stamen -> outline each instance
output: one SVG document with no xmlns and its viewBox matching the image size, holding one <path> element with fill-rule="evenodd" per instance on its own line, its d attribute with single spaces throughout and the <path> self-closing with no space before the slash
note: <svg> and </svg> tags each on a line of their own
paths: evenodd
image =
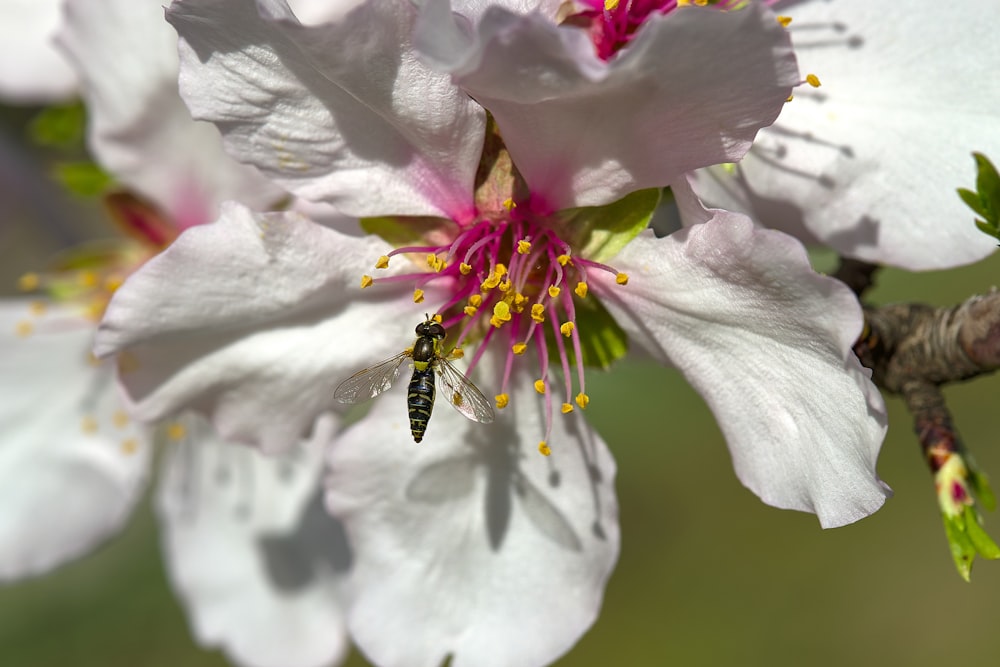
<svg viewBox="0 0 1000 667">
<path fill-rule="evenodd" d="M 25 292 L 29 292 L 38 289 L 40 282 L 40 276 L 36 273 L 27 273 L 18 278 L 18 289 Z"/>
<path fill-rule="evenodd" d="M 511 347 L 512 354 L 520 356 L 527 350 L 527 346 L 524 342 L 520 342 L 515 344 Z"/>
<path fill-rule="evenodd" d="M 534 321 L 538 323 L 543 323 L 545 320 L 544 311 L 544 307 L 541 303 L 536 303 L 532 305 L 531 312 L 531 317 Z"/>
<path fill-rule="evenodd" d="M 778 23 L 783 27 L 787 28 L 792 21 L 792 17 L 788 16 L 780 15 L 776 17 Z"/>
<path fill-rule="evenodd" d="M 180 422 L 172 422 L 166 426 L 166 435 L 169 440 L 176 442 L 185 438 L 186 434 L 186 428 L 184 424 Z"/>
<path fill-rule="evenodd" d="M 424 302 L 424 294 L 425 294 L 424 290 L 418 288 L 413 291 L 413 302 L 418 304 Z"/>
<path fill-rule="evenodd" d="M 588 293 L 588 286 L 586 282 L 578 282 L 574 291 L 580 298 L 585 298 Z"/>
<path fill-rule="evenodd" d="M 528 254 L 531 249 L 531 243 L 527 240 L 519 240 L 517 246 L 517 252 L 522 255 Z"/>
<path fill-rule="evenodd" d="M 575 326 L 571 320 L 560 325 L 559 329 L 563 336 L 567 337 L 567 338 L 571 336 L 574 330 Z"/>
<path fill-rule="evenodd" d="M 627 274 L 618 272 L 615 279 L 617 284 L 622 286 L 627 285 L 629 278 Z"/>
<path fill-rule="evenodd" d="M 361 279 L 361 288 L 363 289 L 369 287 L 374 283 L 373 278 L 369 275 L 363 275 Z"/>
<path fill-rule="evenodd" d="M 375 265 L 375 269 L 384 269 L 388 267 L 389 263 L 389 256 L 385 255 L 381 255 L 378 259 Z"/>
<path fill-rule="evenodd" d="M 509 403 L 509 394 L 505 393 L 502 393 L 495 396 L 495 401 L 497 409 L 502 409 L 506 407 Z"/>
<path fill-rule="evenodd" d="M 812 87 L 817 88 L 821 86 L 821 83 L 818 77 L 814 74 L 810 73 L 806 77 L 805 81 Z"/>
<path fill-rule="evenodd" d="M 534 387 L 537 393 L 544 395 L 546 392 L 546 384 L 543 379 L 539 379 L 534 382 Z"/>
<path fill-rule="evenodd" d="M 538 446 L 538 450 L 541 455 L 548 457 L 551 453 L 551 449 L 545 441 L 541 441 Z"/>
</svg>

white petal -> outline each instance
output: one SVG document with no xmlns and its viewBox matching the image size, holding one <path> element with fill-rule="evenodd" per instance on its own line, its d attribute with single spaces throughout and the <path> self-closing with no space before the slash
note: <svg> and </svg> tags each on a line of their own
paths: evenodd
<svg viewBox="0 0 1000 667">
<path fill-rule="evenodd" d="M 415 38 L 439 67 L 453 73 L 453 80 L 493 114 L 514 160 L 533 192 L 554 210 L 567 207 L 606 204 L 640 188 L 663 186 L 690 169 L 738 159 L 745 153 L 759 128 L 771 124 L 799 77 L 787 35 L 770 11 L 757 3 L 740 12 L 723 12 L 693 6 L 664 15 L 652 15 L 632 43 L 607 63 L 598 58 L 587 31 L 559 26 L 538 12 L 521 16 L 496 8 L 486 11 L 471 37 L 460 25 L 464 17 L 424 19 Z M 440 12 L 440 3 L 429 3 L 429 11 Z"/>
<path fill-rule="evenodd" d="M 189 407 L 210 416 L 224 439 L 257 444 L 267 451 L 282 451 L 297 442 L 319 414 L 333 407 L 333 391 L 342 379 L 371 362 L 398 353 L 413 341 L 413 327 L 421 320 L 425 306 L 414 304 L 408 287 L 380 286 L 361 292 L 360 278 L 390 246 L 372 236 L 352 237 L 309 221 L 295 213 L 255 214 L 234 203 L 227 203 L 218 222 L 189 229 L 168 250 L 145 264 L 114 295 L 99 330 L 95 350 L 100 355 L 126 350 L 119 364 L 121 379 L 133 403 L 131 409 L 143 419 L 156 420 Z M 406 268 L 406 261 L 397 261 L 379 276 Z"/>
<path fill-rule="evenodd" d="M 62 0 L 5 0 L 0 6 L 0 98 L 10 102 L 36 104 L 66 100 L 75 94 L 77 86 L 77 77 L 67 61 L 54 45 L 53 37 L 61 21 L 60 7 Z"/>
<path fill-rule="evenodd" d="M 31 315 L 26 301 L 0 302 L 0 506 L 0 581 L 41 574 L 86 553 L 122 527 L 143 491 L 150 459 L 150 447 L 145 433 L 125 417 L 116 394 L 111 369 L 88 361 L 94 327 L 61 309 L 41 316 Z"/>
<path fill-rule="evenodd" d="M 882 505 L 889 492 L 875 472 L 877 454 L 886 430 L 885 405 L 850 349 L 863 325 L 860 308 L 852 293 L 838 281 L 812 273 L 804 250 L 794 239 L 776 231 L 755 229 L 747 218 L 732 214 L 679 231 L 661 240 L 648 232 L 631 243 L 615 260 L 616 267 L 630 274 L 631 280 L 624 288 L 602 277 L 598 289 L 605 304 L 632 339 L 658 359 L 678 367 L 713 410 L 728 443 L 739 479 L 769 505 L 817 513 L 823 527 L 839 526 L 867 516 Z"/>
<path fill-rule="evenodd" d="M 374 0 L 345 15 L 338 23 L 302 27 L 282 0 L 258 0 L 259 15 L 246 0 L 202 1 L 175 1 L 167 16 L 181 35 L 182 93 L 196 117 L 216 122 L 224 133 L 229 151 L 241 160 L 257 166 L 301 197 L 330 202 L 351 215 L 430 214 L 465 220 L 473 213 L 472 187 L 484 135 L 485 113 L 442 74 L 434 73 L 415 59 L 408 42 L 415 11 L 408 3 Z"/>
<path fill-rule="evenodd" d="M 740 166 L 738 179 L 719 172 L 702 176 L 698 190 L 711 204 L 747 211 L 766 224 L 789 230 L 803 224 L 814 237 L 847 256 L 916 270 L 944 268 L 979 260 L 992 252 L 996 244 L 974 227 L 973 214 L 956 195 L 956 187 L 974 187 L 975 169 L 971 154 L 974 150 L 1000 160 L 1000 86 L 996 85 L 995 64 L 999 57 L 1000 15 L 993 0 L 972 0 L 951 6 L 942 15 L 940 4 L 929 0 L 906 3 L 873 3 L 867 0 L 810 1 L 793 4 L 786 11 L 793 19 L 790 29 L 804 71 L 816 73 L 822 82 L 820 89 L 799 88 L 772 128 L 762 131 L 757 143 Z"/>
<path fill-rule="evenodd" d="M 220 648 L 240 667 L 317 667 L 339 663 L 348 649 L 339 593 L 339 581 L 350 565 L 351 557 L 342 528 L 322 507 L 319 482 L 323 448 L 330 435 L 330 423 L 319 424 L 313 439 L 280 458 L 267 458 L 254 450 L 221 442 L 201 419 L 188 418 L 186 440 L 173 444 L 157 494 L 157 509 L 163 524 L 166 565 L 175 590 L 184 603 L 200 644 Z"/>
<path fill-rule="evenodd" d="M 224 152 L 220 134 L 212 124 L 193 121 L 178 92 L 177 34 L 165 21 L 159 0 L 105 0 L 97 5 L 91 0 L 67 0 L 66 21 L 58 39 L 82 77 L 90 124 L 88 137 L 91 148 L 101 165 L 125 184 L 140 191 L 163 207 L 181 228 L 215 219 L 220 202 L 234 198 L 251 205 L 272 204 L 283 194 L 254 169 L 237 163 Z"/>
<path fill-rule="evenodd" d="M 453 667 L 543 666 L 568 650 L 597 617 L 603 590 L 618 553 L 617 503 L 613 489 L 615 465 L 603 442 L 578 413 L 556 416 L 548 459 L 535 449 L 545 430 L 538 398 L 526 377 L 516 378 L 511 404 L 492 425 L 474 424 L 439 402 L 420 445 L 410 439 L 404 390 L 393 390 L 378 399 L 371 413 L 334 443 L 329 460 L 327 503 L 333 513 L 344 521 L 355 555 L 352 586 L 355 597 L 349 616 L 349 627 L 356 644 L 380 667 L 436 666 L 450 653 Z"/>
</svg>

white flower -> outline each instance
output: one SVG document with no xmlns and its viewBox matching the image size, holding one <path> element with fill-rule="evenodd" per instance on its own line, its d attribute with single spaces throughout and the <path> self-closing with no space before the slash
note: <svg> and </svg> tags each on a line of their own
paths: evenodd
<svg viewBox="0 0 1000 667">
<path fill-rule="evenodd" d="M 454 341 L 468 341 L 472 377 L 500 408 L 494 424 L 472 424 L 440 404 L 419 447 L 410 442 L 403 387 L 393 389 L 331 446 L 327 506 L 344 521 L 356 553 L 349 627 L 360 648 L 381 665 L 432 664 L 451 654 L 455 665 L 545 664 L 564 652 L 594 619 L 618 549 L 613 459 L 577 409 L 587 406 L 583 349 L 602 340 L 619 353 L 624 336 L 659 362 L 678 366 L 706 398 L 723 424 L 740 478 L 770 504 L 815 512 L 824 526 L 848 524 L 879 508 L 888 493 L 873 471 L 885 426 L 884 405 L 849 349 L 862 326 L 859 305 L 845 286 L 812 272 L 801 246 L 781 233 L 756 229 L 746 217 L 703 209 L 690 191 L 684 171 L 742 155 L 756 129 L 772 120 L 798 78 L 786 37 L 772 15 L 757 5 L 731 14 L 697 7 L 654 15 L 617 58 L 602 59 L 589 40 L 543 13 L 457 8 L 454 23 L 426 20 L 409 4 L 373 0 L 326 25 L 301 26 L 283 2 L 226 0 L 189 0 L 172 4 L 167 17 L 181 34 L 182 92 L 196 116 L 217 123 L 232 154 L 268 173 L 297 195 L 324 200 L 358 216 L 391 216 L 362 222 L 385 237 L 341 233 L 293 213 L 259 213 L 228 203 L 215 223 L 190 229 L 118 290 L 102 323 L 95 351 L 129 359 L 119 374 L 134 414 L 153 420 L 189 407 L 207 414 L 222 435 L 275 453 L 286 449 L 327 409 L 340 380 L 407 347 L 425 313 L 440 314 Z M 671 184 L 689 228 L 664 240 L 642 231 L 657 195 L 636 188 Z M 425 53 L 443 72 L 426 65 L 410 44 L 420 47 L 435 35 L 456 50 Z M 487 125 L 486 110 L 492 111 L 505 143 Z M 429 2 L 427 18 L 445 6 Z M 667 43 L 684 45 L 674 59 Z M 539 618 L 557 620 L 538 632 Z"/>
<path fill-rule="evenodd" d="M 1000 14 L 991 0 L 975 0 L 949 5 L 946 12 L 933 0 L 905 3 L 874 3 L 866 0 L 808 1 L 789 3 L 785 12 L 793 19 L 789 29 L 804 70 L 817 74 L 823 85 L 817 89 L 799 89 L 772 127 L 764 130 L 735 175 L 717 168 L 699 176 L 697 189 L 710 204 L 747 212 L 765 223 L 828 246 L 849 257 L 916 270 L 939 269 L 977 261 L 992 252 L 996 244 L 975 228 L 972 214 L 955 194 L 956 187 L 969 187 L 975 179 L 972 151 L 1000 157 L 1000 87 L 995 82 L 995 66 L 1000 56 Z"/>
</svg>

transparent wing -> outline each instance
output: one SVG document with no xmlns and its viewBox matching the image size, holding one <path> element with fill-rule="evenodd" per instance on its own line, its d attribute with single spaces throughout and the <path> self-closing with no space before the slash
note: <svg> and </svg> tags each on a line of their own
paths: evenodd
<svg viewBox="0 0 1000 667">
<path fill-rule="evenodd" d="M 447 392 L 443 397 L 456 409 L 468 419 L 482 423 L 492 423 L 495 417 L 492 404 L 466 376 L 443 358 L 438 358 L 435 365 L 442 384 Z"/>
<path fill-rule="evenodd" d="M 399 368 L 403 361 L 411 356 L 407 350 L 398 355 L 358 372 L 345 380 L 337 387 L 334 393 L 334 398 L 341 403 L 352 404 L 373 398 L 390 388 L 398 376 Z"/>
</svg>

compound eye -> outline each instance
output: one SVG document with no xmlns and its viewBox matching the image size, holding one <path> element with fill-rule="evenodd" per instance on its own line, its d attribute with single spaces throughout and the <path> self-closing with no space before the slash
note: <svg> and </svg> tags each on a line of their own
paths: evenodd
<svg viewBox="0 0 1000 667">
<path fill-rule="evenodd" d="M 423 336 L 430 335 L 428 323 L 424 322 L 419 324 L 415 328 L 415 333 L 419 336 Z"/>
<path fill-rule="evenodd" d="M 427 325 L 427 334 L 435 338 L 442 339 L 446 338 L 446 332 L 444 328 L 441 324 L 436 323 L 432 323 Z"/>
</svg>

